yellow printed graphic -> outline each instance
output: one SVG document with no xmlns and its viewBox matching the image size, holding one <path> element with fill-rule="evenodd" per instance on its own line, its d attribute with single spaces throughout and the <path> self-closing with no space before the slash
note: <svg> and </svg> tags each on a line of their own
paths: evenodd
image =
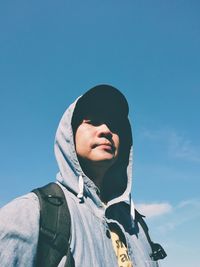
<svg viewBox="0 0 200 267">
<path fill-rule="evenodd" d="M 111 237 L 114 249 L 115 252 L 118 260 L 118 266 L 121 267 L 133 267 L 132 263 L 131 263 L 127 248 L 124 243 L 120 240 L 118 235 L 117 234 L 117 233 L 111 231 Z"/>
</svg>

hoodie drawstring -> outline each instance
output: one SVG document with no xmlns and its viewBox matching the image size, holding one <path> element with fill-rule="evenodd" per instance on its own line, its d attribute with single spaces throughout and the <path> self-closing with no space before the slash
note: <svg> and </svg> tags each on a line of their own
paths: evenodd
<svg viewBox="0 0 200 267">
<path fill-rule="evenodd" d="M 83 201 L 83 197 L 84 187 L 84 183 L 82 175 L 79 175 L 79 182 L 78 180 L 79 188 L 79 192 L 77 196 L 82 203 Z"/>
<path fill-rule="evenodd" d="M 131 214 L 134 221 L 135 218 L 135 206 L 133 201 L 131 198 Z"/>
</svg>

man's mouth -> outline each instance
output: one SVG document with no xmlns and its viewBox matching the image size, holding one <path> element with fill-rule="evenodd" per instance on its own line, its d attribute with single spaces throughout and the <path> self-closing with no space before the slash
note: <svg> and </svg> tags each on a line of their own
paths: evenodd
<svg viewBox="0 0 200 267">
<path fill-rule="evenodd" d="M 115 147 L 110 143 L 97 143 L 99 144 L 95 144 L 93 147 L 93 148 L 100 147 L 101 147 L 106 150 L 114 152 L 115 151 Z"/>
</svg>

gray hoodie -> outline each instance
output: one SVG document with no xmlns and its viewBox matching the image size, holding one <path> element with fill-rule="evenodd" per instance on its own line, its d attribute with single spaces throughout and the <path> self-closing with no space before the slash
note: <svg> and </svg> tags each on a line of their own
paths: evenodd
<svg viewBox="0 0 200 267">
<path fill-rule="evenodd" d="M 128 149 L 130 155 L 128 160 L 122 163 L 116 163 L 114 167 L 110 170 L 108 177 L 105 181 L 105 187 L 109 196 L 108 202 L 105 208 L 99 196 L 99 190 L 91 180 L 84 174 L 79 163 L 75 150 L 73 134 L 71 123 L 72 116 L 76 102 L 74 102 L 66 111 L 63 116 L 58 127 L 55 140 L 55 154 L 59 168 L 59 172 L 57 175 L 57 182 L 62 188 L 65 194 L 71 214 L 71 234 L 70 247 L 75 263 L 75 267 L 118 267 L 117 258 L 114 251 L 110 234 L 110 229 L 111 225 L 117 227 L 124 239 L 128 248 L 129 256 L 134 266 L 141 267 L 155 267 L 159 265 L 155 262 L 150 259 L 151 249 L 144 232 L 140 225 L 135 222 L 135 212 L 133 202 L 131 201 L 132 163 L 132 150 L 131 143 Z M 35 262 L 39 230 L 39 204 L 37 196 L 33 193 L 17 198 L 5 206 L 0 211 L 0 267 L 14 267 L 18 266 L 33 267 Z M 65 263 L 65 256 L 61 261 L 58 266 L 63 267 Z"/>
</svg>

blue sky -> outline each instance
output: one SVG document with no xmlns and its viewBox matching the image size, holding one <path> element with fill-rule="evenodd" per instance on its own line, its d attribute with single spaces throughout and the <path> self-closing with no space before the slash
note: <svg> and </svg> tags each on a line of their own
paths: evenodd
<svg viewBox="0 0 200 267">
<path fill-rule="evenodd" d="M 162 263 L 162 267 L 200 267 L 199 246 L 200 231 L 197 225 L 200 218 L 200 143 L 199 106 L 200 94 L 200 6 L 199 1 L 170 0 L 166 1 L 107 0 L 39 1 L 8 0 L 0 2 L 0 119 L 1 123 L 0 154 L 0 178 L 1 182 L 0 195 L 0 205 L 4 204 L 15 197 L 28 192 L 33 188 L 54 180 L 57 169 L 53 151 L 54 136 L 59 120 L 65 109 L 75 98 L 94 85 L 101 83 L 109 83 L 119 88 L 126 96 L 130 105 L 130 116 L 133 127 L 134 147 L 134 168 L 133 197 L 138 208 L 146 214 L 153 241 L 162 242 L 167 251 L 169 257 Z"/>
</svg>

